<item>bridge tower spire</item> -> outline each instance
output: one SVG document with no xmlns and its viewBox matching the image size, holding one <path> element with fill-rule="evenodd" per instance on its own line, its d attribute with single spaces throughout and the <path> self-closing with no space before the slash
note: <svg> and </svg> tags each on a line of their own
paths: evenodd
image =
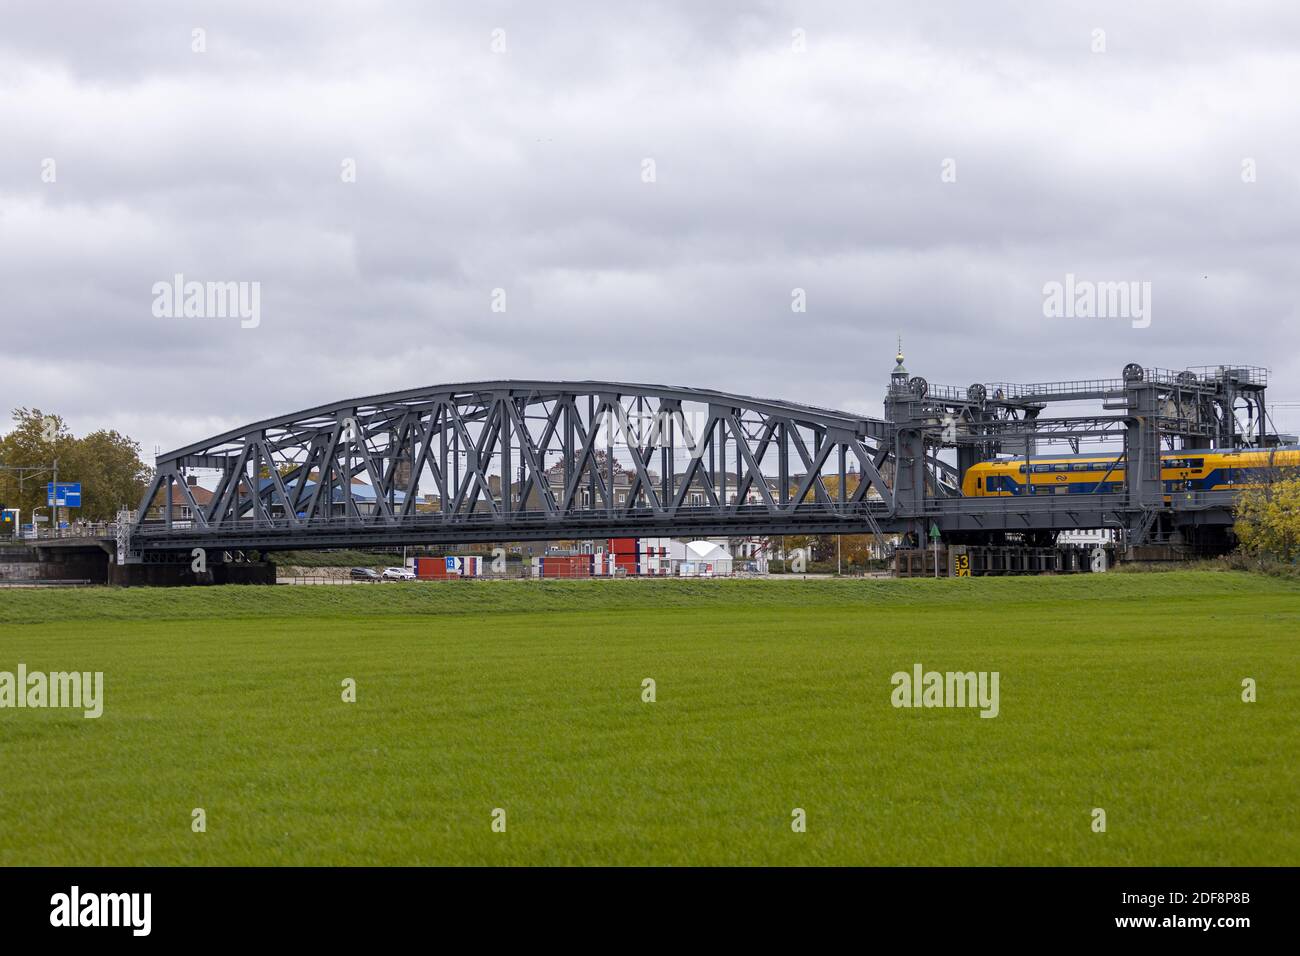
<svg viewBox="0 0 1300 956">
<path fill-rule="evenodd" d="M 895 359 L 896 364 L 891 373 L 891 391 L 901 393 L 909 390 L 909 374 L 904 365 L 904 356 L 900 335 L 898 339 L 898 347 Z"/>
</svg>

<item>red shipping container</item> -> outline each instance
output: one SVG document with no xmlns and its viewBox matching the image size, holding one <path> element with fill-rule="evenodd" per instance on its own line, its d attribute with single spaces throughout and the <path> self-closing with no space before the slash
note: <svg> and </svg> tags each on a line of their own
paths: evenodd
<svg viewBox="0 0 1300 956">
<path fill-rule="evenodd" d="M 638 551 L 638 538 L 614 538 L 609 540 L 609 551 L 617 555 L 636 555 Z"/>
<path fill-rule="evenodd" d="M 542 577 L 549 578 L 587 578 L 592 576 L 592 555 L 575 555 L 573 556 L 547 556 L 542 558 Z"/>
<path fill-rule="evenodd" d="M 439 557 L 416 557 L 415 562 L 415 567 L 417 578 L 426 580 L 435 579 L 444 579 L 448 577 L 445 558 Z"/>
</svg>

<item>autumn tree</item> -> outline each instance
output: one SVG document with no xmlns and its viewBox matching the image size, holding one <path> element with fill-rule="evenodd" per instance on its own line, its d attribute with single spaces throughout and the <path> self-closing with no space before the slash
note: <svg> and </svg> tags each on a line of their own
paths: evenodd
<svg viewBox="0 0 1300 956">
<path fill-rule="evenodd" d="M 53 464 L 57 460 L 59 482 L 79 482 L 82 486 L 82 507 L 69 511 L 72 519 L 105 520 L 112 519 L 121 508 L 137 508 L 150 472 L 140 457 L 140 446 L 131 439 L 113 430 L 99 430 L 79 439 L 72 434 L 61 416 L 44 413 L 40 408 L 13 409 L 14 428 L 0 438 L 0 461 L 6 468 L 0 471 L 0 499 L 9 507 L 22 509 L 24 520 L 29 520 L 35 508 L 47 508 L 47 485 L 53 478 Z M 17 468 L 36 470 L 20 473 Z"/>
<path fill-rule="evenodd" d="M 57 458 L 61 463 L 69 457 L 74 439 L 60 416 L 44 414 L 39 408 L 17 408 L 12 413 L 14 427 L 0 439 L 0 465 L 6 466 L 0 472 L 0 499 L 6 507 L 21 509 L 25 521 L 30 520 L 34 508 L 47 506 L 47 484 L 53 477 L 53 463 Z"/>
<path fill-rule="evenodd" d="M 1286 477 L 1277 480 L 1245 488 L 1237 495 L 1235 511 L 1235 532 L 1242 550 L 1256 558 L 1265 559 L 1269 558 L 1293 564 L 1300 556 L 1300 477 Z"/>
<path fill-rule="evenodd" d="M 69 480 L 80 481 L 82 488 L 82 505 L 76 517 L 94 521 L 114 519 L 120 510 L 137 508 L 152 472 L 141 459 L 139 443 L 113 430 L 98 430 L 74 441 L 67 472 Z M 65 474 L 63 461 L 60 462 L 60 479 Z"/>
</svg>

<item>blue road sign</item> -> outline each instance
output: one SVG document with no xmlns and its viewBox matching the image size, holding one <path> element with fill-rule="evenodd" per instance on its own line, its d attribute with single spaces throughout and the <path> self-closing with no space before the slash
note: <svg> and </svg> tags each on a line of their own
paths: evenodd
<svg viewBox="0 0 1300 956">
<path fill-rule="evenodd" d="M 48 506 L 67 507 L 81 507 L 81 483 L 71 483 L 59 482 L 56 489 L 55 483 L 47 483 L 47 502 Z"/>
</svg>

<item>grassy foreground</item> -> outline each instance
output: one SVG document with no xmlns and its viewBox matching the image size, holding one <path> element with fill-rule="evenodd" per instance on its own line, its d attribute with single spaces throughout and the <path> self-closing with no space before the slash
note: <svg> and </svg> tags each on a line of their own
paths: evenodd
<svg viewBox="0 0 1300 956">
<path fill-rule="evenodd" d="M 1236 572 L 938 581 L 443 582 L 377 586 L 0 592 L 0 669 L 104 671 L 106 704 L 98 721 L 70 711 L 0 709 L 0 864 L 1002 864 L 1133 865 L 1300 864 L 1300 585 Z M 919 662 L 928 670 L 999 671 L 1000 715 L 982 720 L 974 710 L 892 708 L 890 676 Z M 1258 681 L 1258 703 L 1241 702 L 1242 678 Z M 1107 833 L 1091 832 L 1093 807 L 1107 811 Z M 190 831 L 194 807 L 207 811 L 207 833 Z M 793 808 L 807 811 L 807 833 L 791 832 Z M 341 701 L 343 678 L 356 679 L 357 703 Z M 642 679 L 656 680 L 657 701 L 642 702 Z M 506 810 L 506 833 L 491 831 L 493 809 Z"/>
</svg>

